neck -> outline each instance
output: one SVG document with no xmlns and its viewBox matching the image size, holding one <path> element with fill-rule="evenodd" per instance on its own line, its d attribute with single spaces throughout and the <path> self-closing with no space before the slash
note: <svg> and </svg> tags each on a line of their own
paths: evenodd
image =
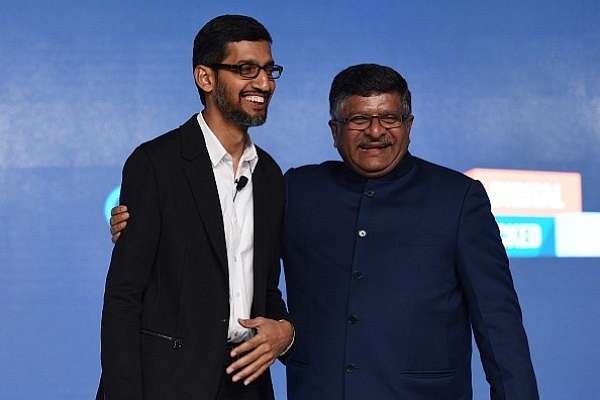
<svg viewBox="0 0 600 400">
<path fill-rule="evenodd" d="M 202 113 L 204 119 L 219 141 L 233 160 L 234 173 L 235 172 L 249 138 L 247 128 L 234 123 L 224 118 L 220 112 L 211 112 L 206 109 L 202 111 Z"/>
</svg>

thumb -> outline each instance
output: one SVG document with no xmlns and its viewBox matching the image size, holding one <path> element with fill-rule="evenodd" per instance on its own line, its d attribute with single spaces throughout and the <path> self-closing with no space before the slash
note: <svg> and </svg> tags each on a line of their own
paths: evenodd
<svg viewBox="0 0 600 400">
<path fill-rule="evenodd" d="M 244 327 L 245 328 L 255 328 L 256 326 L 256 321 L 252 319 L 240 318 L 238 318 L 238 323 Z"/>
<path fill-rule="evenodd" d="M 256 319 L 248 319 L 238 318 L 238 322 L 242 327 L 249 328 L 256 328 L 260 325 L 258 320 Z"/>
</svg>

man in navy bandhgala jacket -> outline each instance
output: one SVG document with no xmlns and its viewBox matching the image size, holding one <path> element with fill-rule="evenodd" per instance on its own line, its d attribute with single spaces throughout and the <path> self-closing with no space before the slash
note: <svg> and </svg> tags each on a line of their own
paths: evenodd
<svg viewBox="0 0 600 400">
<path fill-rule="evenodd" d="M 288 399 L 361 400 L 367 399 L 454 400 L 472 399 L 471 368 L 471 328 L 474 334 L 493 399 L 538 399 L 537 387 L 518 301 L 498 227 L 490 210 L 490 202 L 481 183 L 456 172 L 415 157 L 407 151 L 412 120 L 409 91 L 405 81 L 397 72 L 387 67 L 369 64 L 350 67 L 334 78 L 330 95 L 331 129 L 335 144 L 344 162 L 332 161 L 290 170 L 286 175 L 286 204 L 284 220 L 283 254 L 289 307 L 296 329 L 295 351 L 287 364 Z"/>
</svg>

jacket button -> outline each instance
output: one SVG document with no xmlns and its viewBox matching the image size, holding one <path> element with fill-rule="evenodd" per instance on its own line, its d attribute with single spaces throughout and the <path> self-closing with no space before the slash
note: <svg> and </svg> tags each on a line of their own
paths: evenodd
<svg viewBox="0 0 600 400">
<path fill-rule="evenodd" d="M 345 369 L 346 373 L 353 373 L 357 368 L 357 367 L 354 363 L 350 363 L 346 365 Z"/>
<path fill-rule="evenodd" d="M 363 274 L 361 271 L 356 270 L 352 272 L 352 277 L 355 279 L 359 279 L 363 278 L 364 275 Z"/>
<path fill-rule="evenodd" d="M 368 190 L 365 192 L 365 196 L 369 198 L 372 198 L 374 196 L 375 192 L 374 190 Z"/>
<path fill-rule="evenodd" d="M 367 231 L 362 229 L 358 231 L 358 236 L 362 238 L 366 237 L 367 235 Z"/>
<path fill-rule="evenodd" d="M 357 323 L 359 319 L 360 318 L 356 315 L 351 315 L 347 318 L 347 322 L 352 325 Z"/>
</svg>

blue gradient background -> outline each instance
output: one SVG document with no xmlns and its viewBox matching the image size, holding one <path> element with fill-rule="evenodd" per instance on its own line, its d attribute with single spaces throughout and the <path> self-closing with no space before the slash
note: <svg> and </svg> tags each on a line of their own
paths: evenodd
<svg viewBox="0 0 600 400">
<path fill-rule="evenodd" d="M 333 74 L 354 63 L 375 62 L 392 66 L 406 76 L 413 94 L 414 122 L 411 149 L 414 154 L 461 171 L 477 167 L 581 172 L 584 211 L 600 211 L 600 189 L 597 176 L 600 165 L 600 3 L 596 1 L 380 1 L 226 2 L 176 1 L 165 2 L 75 1 L 53 2 L 4 0 L 0 12 L 0 399 L 93 399 L 99 375 L 99 327 L 103 285 L 112 247 L 102 207 L 111 190 L 120 183 L 121 165 L 137 144 L 179 125 L 200 108 L 191 72 L 191 43 L 199 27 L 219 13 L 240 13 L 254 16 L 266 25 L 274 37 L 273 51 L 276 61 L 285 67 L 265 126 L 251 130 L 254 140 L 278 160 L 283 168 L 337 158 L 327 125 L 327 93 Z M 542 399 L 596 399 L 600 390 L 600 344 L 599 259 L 514 258 L 511 266 L 521 301 Z M 474 399 L 490 398 L 476 354 L 474 362 Z M 285 399 L 284 369 L 279 363 L 274 369 L 279 399 Z"/>
</svg>

